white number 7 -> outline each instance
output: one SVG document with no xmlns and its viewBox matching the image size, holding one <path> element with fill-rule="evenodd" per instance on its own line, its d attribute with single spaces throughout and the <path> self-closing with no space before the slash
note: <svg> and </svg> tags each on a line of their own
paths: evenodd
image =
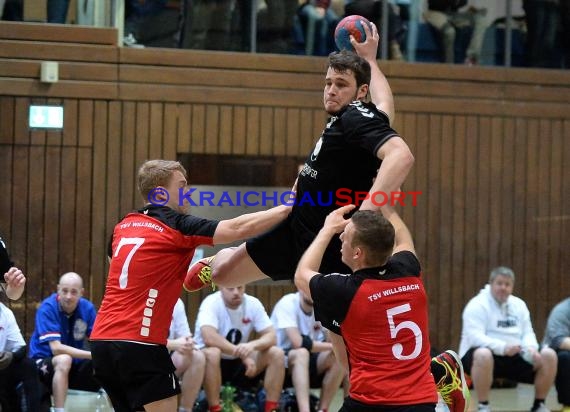
<svg viewBox="0 0 570 412">
<path fill-rule="evenodd" d="M 146 239 L 142 238 L 121 238 L 121 239 L 114 254 L 114 257 L 118 256 L 118 254 L 122 246 L 127 245 L 134 245 L 132 249 L 129 252 L 124 262 L 119 279 L 119 285 L 121 289 L 127 288 L 128 278 L 128 268 L 131 260 L 137 249 L 141 247 Z"/>
<path fill-rule="evenodd" d="M 406 360 L 413 359 L 419 356 L 422 346 L 422 333 L 419 327 L 415 322 L 409 321 L 404 321 L 396 326 L 394 322 L 394 316 L 410 311 L 411 309 L 410 304 L 405 304 L 387 310 L 387 315 L 390 328 L 390 334 L 392 339 L 396 339 L 396 335 L 403 329 L 410 329 L 413 333 L 415 337 L 415 347 L 413 351 L 410 355 L 403 355 L 403 345 L 399 343 L 394 344 L 392 347 L 392 351 L 395 358 L 401 360 Z"/>
</svg>

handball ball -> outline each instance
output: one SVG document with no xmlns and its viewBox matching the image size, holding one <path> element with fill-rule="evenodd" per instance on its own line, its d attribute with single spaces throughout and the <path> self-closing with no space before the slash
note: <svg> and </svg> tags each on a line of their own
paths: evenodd
<svg viewBox="0 0 570 412">
<path fill-rule="evenodd" d="M 335 35 L 335 42 L 339 50 L 345 49 L 351 51 L 355 50 L 350 42 L 350 35 L 353 35 L 357 42 L 363 42 L 366 40 L 366 36 L 362 22 L 364 22 L 372 31 L 372 24 L 365 18 L 358 15 L 349 15 L 341 20 L 336 27 L 334 37 Z"/>
</svg>

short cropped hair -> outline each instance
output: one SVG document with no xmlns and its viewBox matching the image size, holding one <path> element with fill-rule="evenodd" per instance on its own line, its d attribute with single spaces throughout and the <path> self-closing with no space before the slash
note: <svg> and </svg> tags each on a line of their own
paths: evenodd
<svg viewBox="0 0 570 412">
<path fill-rule="evenodd" d="M 395 236 L 395 231 L 393 225 L 385 218 L 380 213 L 368 210 L 360 210 L 355 212 L 351 219 L 355 229 L 353 240 L 351 246 L 355 247 L 361 245 L 366 249 L 367 263 L 375 265 L 383 265 L 391 255 L 393 251 Z"/>
<path fill-rule="evenodd" d="M 353 52 L 345 50 L 341 50 L 343 51 L 331 53 L 328 58 L 328 67 L 329 67 L 340 73 L 344 73 L 349 70 L 353 72 L 356 80 L 357 88 L 364 84 L 369 85 L 371 80 L 371 68 L 369 63 L 364 59 Z"/>
<path fill-rule="evenodd" d="M 510 268 L 505 266 L 500 266 L 491 270 L 489 278 L 489 283 L 492 283 L 496 277 L 500 275 L 505 276 L 511 278 L 514 283 L 515 277 L 514 271 Z"/>
<path fill-rule="evenodd" d="M 185 168 L 177 161 L 163 160 L 157 159 L 159 160 L 149 160 L 142 164 L 138 172 L 138 189 L 144 200 L 146 200 L 150 192 L 157 187 L 166 185 L 174 171 L 180 171 L 187 179 L 187 174 Z"/>
</svg>

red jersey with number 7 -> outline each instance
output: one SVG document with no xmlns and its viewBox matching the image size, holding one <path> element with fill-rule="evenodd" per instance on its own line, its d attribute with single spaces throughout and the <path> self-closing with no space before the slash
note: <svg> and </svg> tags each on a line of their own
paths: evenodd
<svg viewBox="0 0 570 412">
<path fill-rule="evenodd" d="M 150 205 L 137 212 L 129 214 L 115 226 L 112 239 L 111 260 L 105 293 L 91 335 L 91 340 L 124 340 L 166 345 L 174 306 L 180 294 L 184 278 L 196 247 L 200 245 L 213 245 L 213 238 L 218 222 L 179 213 L 168 207 Z"/>
</svg>

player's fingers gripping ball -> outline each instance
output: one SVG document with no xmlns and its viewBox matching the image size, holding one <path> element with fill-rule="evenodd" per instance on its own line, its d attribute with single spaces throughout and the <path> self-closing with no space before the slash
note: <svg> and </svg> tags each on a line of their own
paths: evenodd
<svg viewBox="0 0 570 412">
<path fill-rule="evenodd" d="M 360 43 L 366 41 L 366 34 L 363 23 L 367 25 L 372 32 L 372 24 L 364 17 L 357 15 L 349 15 L 341 20 L 336 27 L 334 37 L 335 35 L 335 42 L 339 50 L 344 50 L 355 51 L 350 41 L 350 35 L 354 36 L 355 40 Z"/>
</svg>

